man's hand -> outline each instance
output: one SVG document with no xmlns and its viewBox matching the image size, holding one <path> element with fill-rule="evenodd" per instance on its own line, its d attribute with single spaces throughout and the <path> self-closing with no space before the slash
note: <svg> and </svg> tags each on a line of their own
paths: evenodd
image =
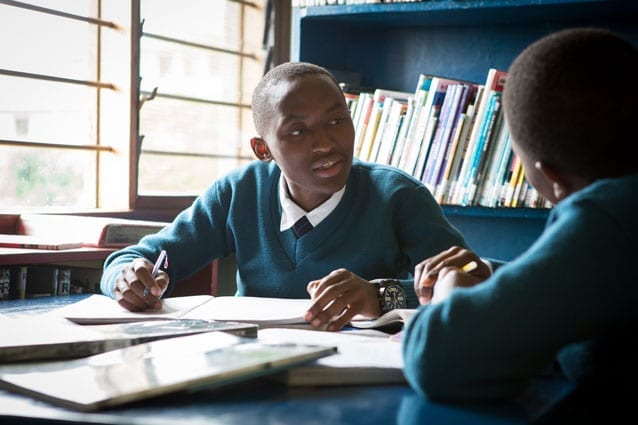
<svg viewBox="0 0 638 425">
<path fill-rule="evenodd" d="M 363 279 L 355 274 L 345 269 L 338 269 L 321 279 L 309 282 L 307 289 L 314 303 L 306 313 L 304 318 L 315 328 L 336 331 L 348 324 L 355 315 L 361 315 L 365 317 L 378 317 L 381 313 L 378 301 L 376 285 Z"/>
<path fill-rule="evenodd" d="M 455 268 L 454 273 L 462 273 L 470 277 L 459 277 L 463 282 L 476 284 L 488 278 L 491 274 L 490 269 L 474 252 L 457 246 L 454 246 L 449 249 L 440 253 L 421 262 L 415 267 L 415 273 L 414 288 L 420 304 L 426 304 L 431 301 L 441 273 L 446 268 Z M 473 261 L 478 265 L 473 270 L 463 273 L 460 268 Z"/>
<path fill-rule="evenodd" d="M 123 268 L 116 282 L 114 293 L 115 298 L 121 306 L 130 311 L 141 311 L 149 309 L 159 310 L 163 306 L 160 298 L 168 286 L 169 280 L 168 274 L 162 271 L 158 272 L 155 278 L 152 277 L 153 264 L 144 258 L 139 258 L 134 260 Z"/>
<path fill-rule="evenodd" d="M 435 287 L 433 289 L 433 293 L 429 303 L 434 304 L 447 299 L 455 288 L 473 286 L 483 281 L 469 273 L 467 273 L 456 267 L 445 267 L 439 271 Z"/>
</svg>

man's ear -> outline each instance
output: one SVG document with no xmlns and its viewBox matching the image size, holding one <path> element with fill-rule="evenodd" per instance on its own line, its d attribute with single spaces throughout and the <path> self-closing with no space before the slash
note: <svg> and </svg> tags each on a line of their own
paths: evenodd
<svg viewBox="0 0 638 425">
<path fill-rule="evenodd" d="M 251 146 L 252 150 L 257 158 L 262 161 L 267 162 L 271 161 L 272 157 L 268 148 L 264 140 L 260 137 L 253 137 L 250 141 Z"/>
<path fill-rule="evenodd" d="M 536 161 L 534 166 L 544 177 L 548 181 L 552 188 L 553 194 L 555 198 L 555 203 L 560 201 L 572 193 L 572 191 L 569 176 L 568 176 L 561 172 L 551 165 L 540 161 Z"/>
</svg>

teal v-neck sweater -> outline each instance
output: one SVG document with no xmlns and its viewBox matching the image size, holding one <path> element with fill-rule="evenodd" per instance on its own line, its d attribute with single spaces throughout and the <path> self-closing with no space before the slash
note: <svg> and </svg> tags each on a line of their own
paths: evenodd
<svg viewBox="0 0 638 425">
<path fill-rule="evenodd" d="M 138 244 L 113 253 L 106 261 L 100 289 L 111 296 L 115 280 L 122 266 L 138 256 L 154 260 L 162 249 L 167 250 L 169 261 L 168 272 L 171 284 L 188 276 L 213 260 L 235 253 L 237 263 L 237 295 L 294 298 L 308 298 L 306 286 L 309 281 L 321 278 L 338 268 L 345 268 L 366 279 L 383 278 L 404 278 L 410 306 L 418 305 L 410 280 L 416 263 L 454 245 L 466 246 L 464 239 L 447 221 L 438 205 L 424 185 L 404 172 L 387 166 L 354 161 L 343 197 L 335 209 L 317 226 L 297 241 L 292 230 L 280 231 L 281 208 L 278 195 L 279 168 L 275 164 L 256 161 L 216 181 L 169 225 L 159 233 L 145 237 Z"/>
<path fill-rule="evenodd" d="M 544 232 L 528 250 L 510 263 L 502 266 L 486 281 L 473 287 L 455 289 L 448 299 L 438 304 L 421 306 L 403 332 L 404 373 L 411 386 L 422 395 L 437 399 L 466 400 L 511 398 L 520 395 L 535 376 L 541 375 L 557 357 L 566 376 L 575 381 L 593 383 L 594 387 L 606 383 L 614 383 L 609 387 L 601 387 L 620 392 L 624 381 L 634 392 L 638 371 L 638 350 L 635 343 L 638 327 L 638 284 L 633 266 L 638 264 L 638 256 L 635 246 L 638 235 L 638 175 L 600 180 L 564 199 L 551 212 Z"/>
</svg>

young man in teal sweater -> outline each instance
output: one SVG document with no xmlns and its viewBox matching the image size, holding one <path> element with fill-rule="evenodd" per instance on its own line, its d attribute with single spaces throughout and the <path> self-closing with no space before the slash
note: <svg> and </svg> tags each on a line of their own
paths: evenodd
<svg viewBox="0 0 638 425">
<path fill-rule="evenodd" d="M 177 281 L 188 276 L 213 260 L 235 253 L 237 262 L 237 296 L 312 298 L 314 302 L 305 318 L 316 328 L 341 329 L 356 313 L 370 318 L 378 316 L 386 309 L 398 306 L 416 306 L 411 273 L 418 262 L 452 245 L 466 246 L 464 239 L 448 222 L 430 193 L 420 182 L 399 170 L 385 166 L 353 161 L 354 127 L 342 91 L 333 76 L 323 68 L 305 63 L 287 63 L 274 68 L 262 80 L 253 94 L 253 114 L 258 137 L 251 139 L 251 146 L 258 160 L 216 181 L 168 226 L 159 233 L 145 237 L 138 244 L 113 253 L 105 263 L 100 289 L 130 311 L 161 307 L 160 297 Z M 151 275 L 152 263 L 162 249 L 168 252 L 168 267 L 154 279 Z M 377 297 L 391 288 L 404 302 L 393 303 L 392 297 Z M 304 226 L 292 225 L 305 216 L 308 220 Z M 400 279 L 380 284 L 375 279 Z"/>
<path fill-rule="evenodd" d="M 638 49 L 607 31 L 592 29 L 571 29 L 545 37 L 524 50 L 512 64 L 504 91 L 504 113 L 510 128 L 514 151 L 521 157 L 529 181 L 555 205 L 542 235 L 526 252 L 512 262 L 498 268 L 491 277 L 484 281 L 458 268 L 474 257 L 467 250 L 455 248 L 420 263 L 415 272 L 415 284 L 431 290 L 404 332 L 403 347 L 407 380 L 420 394 L 436 399 L 459 400 L 503 399 L 519 396 L 532 380 L 558 361 L 566 377 L 607 397 L 636 396 L 638 311 L 638 281 L 632 267 L 637 264 L 638 216 L 638 160 L 635 154 L 636 135 L 635 121 L 638 116 Z"/>
</svg>

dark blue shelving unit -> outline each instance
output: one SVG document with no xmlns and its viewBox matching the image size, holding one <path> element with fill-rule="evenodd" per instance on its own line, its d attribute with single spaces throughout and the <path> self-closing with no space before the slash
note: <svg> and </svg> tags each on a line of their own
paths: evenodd
<svg viewBox="0 0 638 425">
<path fill-rule="evenodd" d="M 427 0 L 421 2 L 323 6 L 292 9 L 291 59 L 312 62 L 327 67 L 340 79 L 365 89 L 382 88 L 414 92 L 419 73 L 429 73 L 483 84 L 489 68 L 507 69 L 518 53 L 533 41 L 554 31 L 575 26 L 593 26 L 611 29 L 638 44 L 638 0 Z M 549 210 L 511 209 L 444 206 L 444 210 L 451 222 L 461 230 L 472 247 L 482 256 L 506 260 L 510 260 L 525 250 L 542 231 Z"/>
<path fill-rule="evenodd" d="M 484 82 L 488 69 L 492 67 L 507 69 L 515 56 L 531 42 L 551 32 L 572 26 L 597 26 L 611 29 L 633 40 L 638 40 L 638 2 L 615 0 L 496 0 L 480 1 L 429 0 L 412 3 L 391 3 L 293 8 L 292 18 L 291 59 L 313 62 L 345 75 L 355 74 L 361 76 L 361 86 L 414 92 L 419 73 L 428 73 L 480 83 Z"/>
<path fill-rule="evenodd" d="M 537 238 L 544 228 L 549 213 L 549 209 L 517 208 L 495 208 L 450 206 L 444 205 L 443 210 L 450 222 L 463 233 L 467 241 L 474 250 L 484 257 L 507 261 L 511 260 L 526 250 Z"/>
</svg>

